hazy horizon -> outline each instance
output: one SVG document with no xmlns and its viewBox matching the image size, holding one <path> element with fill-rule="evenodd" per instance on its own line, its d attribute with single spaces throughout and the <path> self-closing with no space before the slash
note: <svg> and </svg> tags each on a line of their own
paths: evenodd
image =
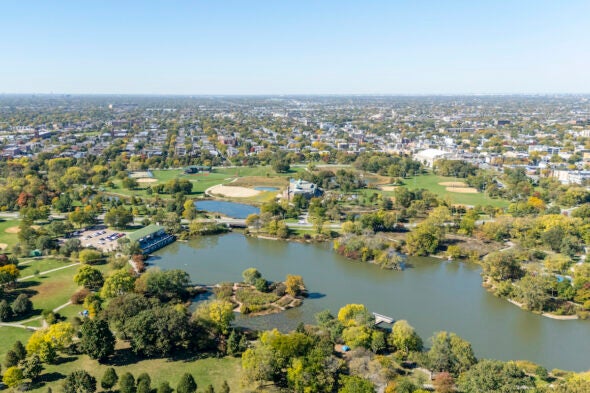
<svg viewBox="0 0 590 393">
<path fill-rule="evenodd" d="M 0 94 L 162 95 L 203 96 L 348 95 L 422 96 L 427 95 L 545 95 L 590 93 L 590 30 L 585 19 L 590 12 L 590 2 L 581 0 L 562 2 L 540 0 L 467 2 L 458 0 L 413 2 L 377 0 L 363 4 L 351 1 L 295 2 L 258 1 L 252 4 L 233 0 L 216 2 L 187 2 L 169 3 L 130 1 L 124 3 L 112 1 L 96 3 L 66 1 L 45 3 L 6 3 L 0 19 L 0 32 L 5 38 L 0 45 L 4 59 L 0 64 Z"/>
</svg>

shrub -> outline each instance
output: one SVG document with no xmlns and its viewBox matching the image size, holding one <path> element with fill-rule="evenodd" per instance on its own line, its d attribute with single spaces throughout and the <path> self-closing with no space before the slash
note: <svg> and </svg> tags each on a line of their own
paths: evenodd
<svg viewBox="0 0 590 393">
<path fill-rule="evenodd" d="M 90 293 L 90 289 L 84 288 L 77 291 L 72 295 L 70 299 L 73 304 L 82 304 L 86 298 Z"/>
</svg>

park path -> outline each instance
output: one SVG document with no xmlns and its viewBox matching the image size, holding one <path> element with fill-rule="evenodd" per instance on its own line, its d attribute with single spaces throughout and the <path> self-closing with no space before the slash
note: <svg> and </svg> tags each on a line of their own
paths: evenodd
<svg viewBox="0 0 590 393">
<path fill-rule="evenodd" d="M 80 265 L 80 262 L 76 263 L 52 269 L 42 272 L 38 273 L 38 275 L 44 275 L 45 274 L 51 273 L 57 271 L 75 266 Z M 17 279 L 18 282 L 23 281 L 32 278 L 36 277 L 37 275 L 31 275 Z"/>
</svg>

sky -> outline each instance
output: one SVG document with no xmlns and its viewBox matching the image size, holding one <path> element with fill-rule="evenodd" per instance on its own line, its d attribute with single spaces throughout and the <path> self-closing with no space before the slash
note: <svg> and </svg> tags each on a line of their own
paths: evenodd
<svg viewBox="0 0 590 393">
<path fill-rule="evenodd" d="M 406 0 L 369 0 L 349 1 L 315 0 L 231 1 L 219 0 L 167 1 L 54 0 L 50 1 L 5 1 L 0 8 L 0 93 L 145 94 L 217 95 L 234 94 L 523 94 L 590 93 L 590 0 Z"/>
</svg>

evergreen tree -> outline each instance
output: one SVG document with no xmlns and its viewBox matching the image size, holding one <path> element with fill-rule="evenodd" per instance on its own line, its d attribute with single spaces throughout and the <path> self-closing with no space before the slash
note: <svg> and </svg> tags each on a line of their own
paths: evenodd
<svg viewBox="0 0 590 393">
<path fill-rule="evenodd" d="M 12 350 L 16 353 L 17 356 L 19 361 L 22 360 L 26 359 L 27 353 L 25 347 L 21 341 L 17 340 L 13 346 Z"/>
<path fill-rule="evenodd" d="M 206 389 L 205 388 L 205 393 L 215 393 L 214 387 L 212 385 L 208 385 Z"/>
<path fill-rule="evenodd" d="M 177 393 L 195 393 L 197 389 L 197 385 L 193 377 L 190 373 L 186 373 L 184 374 L 183 374 L 177 386 Z M 126 392 L 120 392 L 123 393 L 128 393 Z"/>
<path fill-rule="evenodd" d="M 63 393 L 94 393 L 96 390 L 96 379 L 84 370 L 77 370 L 68 375 L 63 384 Z"/>
<path fill-rule="evenodd" d="M 220 393 L 230 393 L 230 388 L 226 380 L 224 380 L 222 385 L 221 388 Z"/>
<path fill-rule="evenodd" d="M 19 359 L 17 355 L 14 350 L 9 350 L 6 354 L 4 364 L 6 368 L 8 368 L 13 367 L 17 365 L 19 361 Z"/>
<path fill-rule="evenodd" d="M 164 382 L 163 382 L 158 386 L 157 393 L 172 393 L 173 391 L 173 389 L 172 389 L 167 381 L 166 381 Z"/>
<path fill-rule="evenodd" d="M 113 367 L 109 367 L 104 373 L 100 383 L 101 383 L 101 387 L 105 390 L 109 390 L 113 388 L 116 384 L 118 380 L 118 376 L 114 368 Z"/>
<path fill-rule="evenodd" d="M 18 316 L 20 316 L 28 314 L 32 311 L 33 306 L 31 301 L 28 297 L 27 295 L 21 293 L 16 299 L 13 304 L 12 307 L 13 313 Z"/>
<path fill-rule="evenodd" d="M 23 371 L 23 377 L 28 378 L 34 383 L 43 370 L 43 366 L 40 359 L 38 355 L 34 354 L 30 358 L 20 361 L 19 365 Z"/>
<path fill-rule="evenodd" d="M 119 392 L 122 393 L 136 393 L 135 379 L 134 378 L 132 374 L 128 372 L 122 374 L 119 380 Z"/>
<path fill-rule="evenodd" d="M 142 380 L 138 380 L 137 386 L 136 393 L 150 393 L 151 391 L 151 386 L 149 380 L 143 379 Z"/>
<path fill-rule="evenodd" d="M 0 301 L 0 322 L 4 322 L 9 321 L 12 317 L 12 310 L 9 304 L 6 300 L 5 301 L 4 299 Z"/>
<path fill-rule="evenodd" d="M 239 342 L 238 334 L 236 333 L 235 329 L 232 329 L 227 341 L 227 355 L 231 356 L 235 356 L 239 354 L 240 353 Z"/>
</svg>

